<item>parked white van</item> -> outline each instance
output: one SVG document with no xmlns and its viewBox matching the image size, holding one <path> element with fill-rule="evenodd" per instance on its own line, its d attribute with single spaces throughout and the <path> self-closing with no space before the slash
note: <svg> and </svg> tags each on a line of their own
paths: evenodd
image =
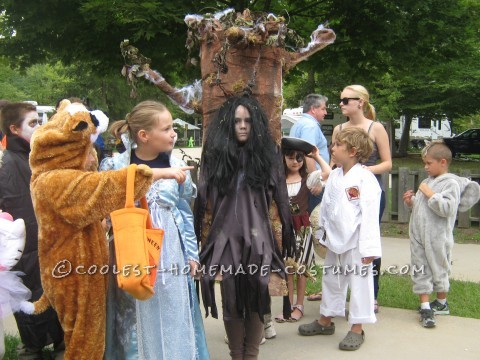
<svg viewBox="0 0 480 360">
<path fill-rule="evenodd" d="M 445 116 L 440 119 L 433 119 L 429 117 L 421 116 L 413 116 L 410 128 L 410 141 L 414 146 L 423 147 L 424 145 L 424 140 L 435 140 L 447 137 L 451 137 L 452 133 L 450 121 Z M 405 116 L 402 115 L 399 119 L 395 121 L 395 141 L 400 141 L 405 122 Z"/>
</svg>

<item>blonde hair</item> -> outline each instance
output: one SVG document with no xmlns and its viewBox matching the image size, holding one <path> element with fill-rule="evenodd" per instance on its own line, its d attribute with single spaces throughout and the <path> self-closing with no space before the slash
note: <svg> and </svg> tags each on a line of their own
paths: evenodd
<svg viewBox="0 0 480 360">
<path fill-rule="evenodd" d="M 425 159 L 426 155 L 438 161 L 445 159 L 448 165 L 452 162 L 452 153 L 448 146 L 442 141 L 433 141 L 428 144 L 425 147 L 422 151 L 422 159 Z"/>
<path fill-rule="evenodd" d="M 164 104 L 156 101 L 143 101 L 136 105 L 131 112 L 127 114 L 125 120 L 120 120 L 113 123 L 108 131 L 118 139 L 120 139 L 121 134 L 128 132 L 131 139 L 137 142 L 137 135 L 140 130 L 148 131 L 158 123 L 159 118 L 159 114 L 168 110 Z"/>
<path fill-rule="evenodd" d="M 348 89 L 354 92 L 356 97 L 360 98 L 364 101 L 363 110 L 365 117 L 371 120 L 376 120 L 376 112 L 374 107 L 370 102 L 369 98 L 369 94 L 366 88 L 361 85 L 350 85 L 346 87 L 343 89 Z"/>
<path fill-rule="evenodd" d="M 373 151 L 373 145 L 372 141 L 366 131 L 360 128 L 352 127 L 348 127 L 340 131 L 335 139 L 340 143 L 346 145 L 348 151 L 350 151 L 354 148 L 356 151 L 356 157 L 359 163 L 363 163 L 367 161 Z"/>
</svg>

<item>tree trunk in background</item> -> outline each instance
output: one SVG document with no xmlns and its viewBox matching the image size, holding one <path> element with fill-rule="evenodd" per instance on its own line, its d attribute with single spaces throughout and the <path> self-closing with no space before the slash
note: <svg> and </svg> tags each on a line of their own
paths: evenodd
<svg viewBox="0 0 480 360">
<path fill-rule="evenodd" d="M 402 134 L 400 141 L 399 146 L 396 153 L 396 157 L 406 157 L 408 154 L 408 147 L 410 140 L 409 136 L 410 128 L 412 120 L 412 115 L 408 114 L 405 114 L 405 121 Z"/>
<path fill-rule="evenodd" d="M 308 72 L 307 88 L 307 92 L 308 92 L 306 95 L 317 92 L 316 91 L 316 87 L 315 74 L 316 72 L 314 68 L 310 68 L 310 69 Z"/>
</svg>

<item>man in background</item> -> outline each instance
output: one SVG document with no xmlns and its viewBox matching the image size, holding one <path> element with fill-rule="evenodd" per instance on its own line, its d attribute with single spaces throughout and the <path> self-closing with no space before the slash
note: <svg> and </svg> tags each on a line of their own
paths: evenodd
<svg viewBox="0 0 480 360">
<path fill-rule="evenodd" d="M 320 124 L 323 120 L 327 113 L 327 104 L 328 98 L 322 95 L 316 94 L 308 94 L 304 101 L 302 117 L 294 124 L 290 131 L 290 136 L 300 138 L 313 144 L 317 147 L 322 158 L 329 164 L 330 159 L 327 140 L 322 132 Z M 309 197 L 309 205 L 308 212 L 311 213 L 316 206 L 320 203 L 322 196 L 322 190 L 321 189 L 312 188 Z M 305 157 L 308 173 L 315 171 L 320 168 L 318 164 L 311 157 Z"/>
</svg>

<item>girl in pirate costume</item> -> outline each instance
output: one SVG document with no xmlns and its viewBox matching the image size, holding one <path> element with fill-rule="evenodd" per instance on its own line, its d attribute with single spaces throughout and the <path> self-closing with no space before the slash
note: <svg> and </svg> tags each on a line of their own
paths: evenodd
<svg viewBox="0 0 480 360">
<path fill-rule="evenodd" d="M 203 300 L 207 313 L 211 311 L 213 317 L 218 317 L 214 291 L 215 279 L 221 279 L 223 318 L 232 359 L 257 359 L 264 328 L 262 323 L 265 314 L 270 314 L 270 302 L 269 283 L 278 273 L 285 283 L 286 277 L 283 258 L 293 255 L 294 238 L 285 179 L 279 151 L 268 129 L 268 121 L 258 102 L 250 97 L 232 97 L 223 104 L 208 127 L 202 157 L 198 194 L 194 210 L 196 233 L 201 242 L 200 262 L 204 271 L 201 279 Z M 270 221 L 273 208 L 275 213 L 272 217 L 280 220 L 281 230 Z M 281 232 L 282 245 L 278 244 L 274 236 L 275 229 Z M 286 315 L 291 314 L 288 298 L 284 296 Z"/>
<path fill-rule="evenodd" d="M 287 259 L 289 300 L 293 304 L 291 316 L 286 318 L 280 313 L 275 319 L 278 323 L 289 322 L 296 322 L 304 316 L 304 301 L 307 278 L 311 277 L 310 270 L 315 263 L 312 228 L 310 221 L 310 215 L 308 211 L 308 198 L 311 187 L 318 187 L 318 191 L 322 191 L 323 184 L 332 169 L 320 155 L 317 147 L 299 138 L 291 137 L 283 137 L 282 144 L 283 162 L 292 217 L 296 240 L 296 257 Z M 307 174 L 306 156 L 312 157 L 322 168 Z M 294 278 L 297 274 L 297 295 L 296 302 L 294 302 Z"/>
</svg>

